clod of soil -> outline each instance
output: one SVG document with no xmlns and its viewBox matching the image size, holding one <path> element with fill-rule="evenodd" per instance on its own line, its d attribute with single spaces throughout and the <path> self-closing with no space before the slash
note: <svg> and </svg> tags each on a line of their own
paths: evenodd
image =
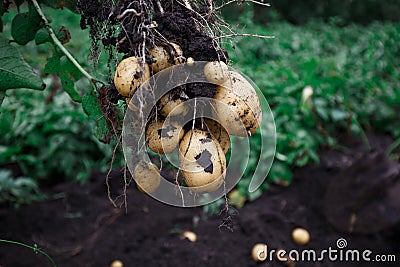
<svg viewBox="0 0 400 267">
<path fill-rule="evenodd" d="M 351 233 L 372 233 L 377 232 L 397 224 L 400 222 L 400 164 L 393 162 L 383 151 L 373 151 L 366 154 L 348 168 L 337 174 L 331 182 L 325 197 L 325 213 L 328 221 L 339 231 Z"/>
</svg>

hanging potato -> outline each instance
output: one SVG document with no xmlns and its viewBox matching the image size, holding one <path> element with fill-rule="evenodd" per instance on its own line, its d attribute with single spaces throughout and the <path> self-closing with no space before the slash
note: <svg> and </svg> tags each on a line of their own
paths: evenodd
<svg viewBox="0 0 400 267">
<path fill-rule="evenodd" d="M 146 193 L 151 193 L 155 192 L 158 188 L 160 184 L 161 179 L 160 177 L 160 173 L 156 165 L 142 161 L 140 161 L 136 166 L 134 170 L 134 177 L 138 187 L 140 190 Z"/>
<path fill-rule="evenodd" d="M 187 132 L 184 136 L 179 146 L 180 150 L 179 158 L 180 168 L 182 171 L 182 175 L 186 183 L 193 192 L 201 193 L 212 192 L 218 189 L 222 184 L 224 180 L 226 168 L 226 162 L 225 155 L 218 141 L 209 133 L 205 131 L 196 129 Z"/>
<path fill-rule="evenodd" d="M 228 66 L 223 62 L 221 61 L 216 61 L 212 62 L 209 62 L 205 64 L 204 69 L 204 74 L 206 78 L 210 83 L 219 84 L 219 85 L 227 81 L 229 74 Z"/>
<path fill-rule="evenodd" d="M 230 134 L 238 136 L 246 136 L 254 134 L 259 127 L 262 117 L 262 113 L 260 103 L 256 91 L 252 86 L 243 76 L 236 72 L 229 71 L 229 79 L 218 87 L 217 88 L 214 98 L 217 102 L 214 106 L 215 111 L 219 119 L 228 132 Z"/>
<path fill-rule="evenodd" d="M 186 61 L 186 64 L 190 67 L 194 66 L 195 62 L 195 61 L 192 57 L 188 57 Z"/>
<path fill-rule="evenodd" d="M 210 119 L 204 119 L 205 124 L 206 124 L 209 131 L 215 138 L 219 143 L 225 154 L 228 152 L 230 145 L 230 138 L 228 133 L 217 121 Z"/>
<path fill-rule="evenodd" d="M 167 93 L 163 96 L 160 99 L 157 104 L 157 107 L 161 115 L 165 117 L 170 116 L 184 116 L 188 113 L 189 109 L 189 107 L 183 102 L 185 102 L 180 96 L 177 90 L 172 90 Z"/>
<path fill-rule="evenodd" d="M 115 87 L 122 96 L 128 97 L 133 95 L 138 87 L 150 78 L 150 71 L 148 66 L 145 62 L 144 65 L 138 58 L 134 57 L 130 57 L 121 61 L 118 66 L 115 73 L 114 80 Z"/>
<path fill-rule="evenodd" d="M 153 71 L 154 72 L 158 72 L 163 70 L 174 65 L 175 64 L 183 63 L 183 52 L 180 46 L 174 43 L 170 42 L 164 46 L 156 46 L 150 49 L 150 54 L 155 60 L 155 62 L 150 65 L 150 66 Z"/>
<path fill-rule="evenodd" d="M 173 121 L 169 121 L 168 123 L 163 120 L 159 119 L 160 120 L 152 120 L 147 127 L 145 135 L 145 138 L 149 148 L 156 153 L 165 154 L 171 153 L 177 146 L 182 138 L 184 134 L 182 127 L 178 122 Z"/>
</svg>

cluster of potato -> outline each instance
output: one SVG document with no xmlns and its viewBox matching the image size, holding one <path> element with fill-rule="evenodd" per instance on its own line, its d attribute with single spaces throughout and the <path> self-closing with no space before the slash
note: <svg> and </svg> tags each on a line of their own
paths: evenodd
<svg viewBox="0 0 400 267">
<path fill-rule="evenodd" d="M 201 126 L 187 128 L 182 125 L 181 119 L 189 114 L 190 108 L 185 104 L 185 100 L 179 97 L 179 89 L 171 90 L 160 98 L 156 105 L 156 113 L 148 121 L 145 131 L 145 139 L 149 149 L 160 154 L 172 153 L 178 147 L 179 167 L 186 184 L 193 192 L 202 193 L 215 191 L 223 184 L 226 170 L 226 159 L 225 155 L 228 151 L 230 146 L 230 135 L 241 136 L 249 136 L 256 132 L 261 122 L 262 113 L 257 94 L 252 86 L 243 76 L 236 72 L 230 71 L 225 63 L 218 61 L 205 63 L 203 71 L 205 78 L 209 82 L 217 85 L 214 101 L 211 108 L 213 112 L 213 119 L 201 118 Z M 149 79 L 151 75 L 174 65 L 186 62 L 189 67 L 195 64 L 193 58 L 184 59 L 182 49 L 176 44 L 170 43 L 165 46 L 157 46 L 149 50 L 150 54 L 154 59 L 152 64 L 143 63 L 140 58 L 130 57 L 121 61 L 117 68 L 114 79 L 114 83 L 120 94 L 128 99 L 134 95 L 138 87 Z M 153 163 L 139 162 L 134 170 L 135 181 L 140 189 L 148 193 L 155 192 L 160 184 L 160 171 Z"/>
</svg>

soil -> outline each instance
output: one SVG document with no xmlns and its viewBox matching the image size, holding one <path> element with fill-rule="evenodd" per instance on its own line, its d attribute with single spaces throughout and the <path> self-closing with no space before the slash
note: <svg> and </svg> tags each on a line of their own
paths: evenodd
<svg viewBox="0 0 400 267">
<path fill-rule="evenodd" d="M 268 244 L 269 249 L 285 248 L 287 250 L 313 248 L 319 251 L 331 247 L 335 249 L 337 239 L 343 238 L 347 239 L 349 249 L 370 249 L 375 254 L 396 254 L 398 263 L 381 263 L 379 266 L 399 266 L 400 224 L 395 224 L 373 233 L 356 234 L 339 232 L 325 219 L 324 200 L 327 187 L 337 175 L 346 170 L 366 153 L 362 142 L 353 138 L 343 140 L 342 144 L 351 148 L 345 152 L 334 150 L 325 150 L 320 152 L 321 162 L 317 165 L 310 165 L 295 170 L 294 181 L 289 187 L 273 186 L 258 199 L 245 205 L 233 218 L 233 232 L 219 227 L 223 217 L 216 215 L 206 218 L 202 208 L 176 208 L 158 202 L 135 189 L 130 187 L 128 198 L 128 213 L 123 209 L 114 208 L 108 200 L 104 184 L 104 174 L 94 172 L 89 182 L 85 185 L 61 184 L 49 190 L 53 197 L 45 202 L 24 206 L 16 210 L 9 207 L 0 207 L 0 237 L 32 245 L 35 243 L 53 257 L 58 266 L 108 266 L 112 260 L 120 259 L 128 266 L 285 266 L 277 261 L 265 263 L 255 263 L 250 256 L 250 250 L 255 243 L 262 242 Z M 14 245 L 0 243 L 0 266 L 8 267 L 29 266 L 51 266 L 44 256 L 35 254 L 32 250 Z M 291 231 L 296 227 L 303 227 L 311 233 L 311 241 L 307 246 L 295 245 L 291 239 Z M 297 262 L 295 266 L 378 266 L 376 263 L 355 262 L 351 263 L 325 261 L 323 262 Z M 384 136 L 370 136 L 372 146 L 376 148 L 386 148 L 391 142 L 391 138 Z M 179 238 L 179 233 L 187 229 L 197 233 L 197 242 Z M 122 187 L 123 181 L 120 172 L 114 172 L 112 178 L 114 188 Z M 357 170 L 363 175 L 368 176 L 366 168 Z"/>
</svg>

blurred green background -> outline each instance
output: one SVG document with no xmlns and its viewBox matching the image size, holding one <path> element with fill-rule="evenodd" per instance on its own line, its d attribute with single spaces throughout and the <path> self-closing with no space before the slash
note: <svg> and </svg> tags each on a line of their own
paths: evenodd
<svg viewBox="0 0 400 267">
<path fill-rule="evenodd" d="M 240 182 L 231 200 L 239 207 L 247 200 L 253 201 L 266 190 L 271 182 L 286 185 L 291 183 L 293 167 L 303 166 L 312 162 L 318 163 L 318 152 L 321 147 L 340 147 L 337 141 L 338 133 L 356 134 L 362 137 L 368 147 L 366 132 L 379 132 L 389 134 L 395 141 L 400 139 L 400 5 L 400 1 L 330 1 L 282 1 L 270 1 L 272 7 L 262 7 L 249 4 L 233 4 L 223 8 L 223 15 L 236 32 L 264 35 L 275 35 L 276 39 L 262 39 L 251 37 L 238 37 L 224 43 L 234 67 L 241 69 L 260 87 L 273 110 L 277 129 L 277 152 L 274 163 L 267 180 L 260 189 L 249 195 L 247 188 L 259 155 L 257 135 L 251 138 L 252 154 L 245 176 Z M 60 88 L 60 83 L 56 77 L 50 75 L 44 78 L 48 86 L 44 92 L 25 90 L 9 90 L 1 107 L 0 124 L 0 201 L 17 205 L 47 198 L 40 191 L 40 186 L 59 183 L 64 181 L 85 183 L 92 170 L 106 171 L 109 167 L 114 144 L 101 144 L 91 133 L 95 123 L 88 119 L 80 105 L 73 102 Z M 65 26 L 71 33 L 72 39 L 66 46 L 83 66 L 102 79 L 107 81 L 109 73 L 106 60 L 102 58 L 96 68 L 88 58 L 90 51 L 89 30 L 82 31 L 79 26 L 80 16 L 66 9 L 60 10 L 45 9 L 46 15 L 51 18 L 53 27 Z M 32 42 L 20 49 L 25 59 L 39 71 L 43 72 L 46 59 L 51 56 L 51 46 L 47 44 L 37 46 Z M 3 16 L 4 32 L 6 38 L 13 15 L 18 11 L 12 10 Z M 89 85 L 85 80 L 76 83 L 76 89 L 85 91 Z M 313 95 L 305 99 L 303 94 L 306 87 L 311 87 Z M 123 166 L 122 158 L 120 154 L 115 165 Z"/>
</svg>

